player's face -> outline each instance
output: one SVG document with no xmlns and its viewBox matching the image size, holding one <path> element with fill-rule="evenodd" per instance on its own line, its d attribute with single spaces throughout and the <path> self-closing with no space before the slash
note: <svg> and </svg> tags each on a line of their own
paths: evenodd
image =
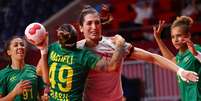
<svg viewBox="0 0 201 101">
<path fill-rule="evenodd" d="M 23 39 L 19 38 L 14 38 L 10 43 L 9 50 L 8 48 L 7 53 L 12 59 L 23 60 L 25 56 L 25 41 Z"/>
<path fill-rule="evenodd" d="M 179 49 L 186 46 L 186 44 L 184 42 L 184 38 L 188 38 L 189 37 L 187 33 L 184 33 L 181 27 L 175 27 L 173 28 L 172 28 L 171 32 L 171 36 L 172 42 L 175 48 L 178 49 Z"/>
<path fill-rule="evenodd" d="M 93 40 L 96 41 L 100 39 L 101 38 L 102 28 L 100 18 L 98 14 L 94 13 L 90 14 L 88 14 L 84 17 L 83 26 L 80 26 L 81 33 L 82 32 L 84 33 L 84 37 L 89 40 Z"/>
</svg>

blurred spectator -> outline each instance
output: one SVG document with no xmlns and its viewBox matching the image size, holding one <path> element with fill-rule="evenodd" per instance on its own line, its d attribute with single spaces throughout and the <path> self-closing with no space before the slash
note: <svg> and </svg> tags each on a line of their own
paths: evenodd
<svg viewBox="0 0 201 101">
<path fill-rule="evenodd" d="M 134 23 L 138 25 L 142 25 L 144 20 L 146 19 L 150 19 L 152 16 L 152 11 L 153 13 L 152 8 L 152 7 L 150 3 L 147 1 L 142 1 L 144 2 L 140 2 L 137 4 L 132 4 L 132 8 L 135 10 L 136 14 L 137 14 L 135 20 L 134 18 Z"/>
<path fill-rule="evenodd" d="M 182 15 L 186 16 L 190 16 L 191 18 L 196 19 L 196 18 L 198 14 L 198 10 L 196 6 L 196 0 L 189 0 L 191 1 L 187 1 L 190 3 L 186 3 L 188 4 L 182 9 L 181 14 Z"/>
</svg>

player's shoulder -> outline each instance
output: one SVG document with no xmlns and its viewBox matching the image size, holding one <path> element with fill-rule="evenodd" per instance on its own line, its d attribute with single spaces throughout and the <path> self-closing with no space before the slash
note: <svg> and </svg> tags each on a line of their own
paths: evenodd
<svg viewBox="0 0 201 101">
<path fill-rule="evenodd" d="M 194 45 L 196 49 L 197 50 L 201 51 L 201 46 L 198 44 L 194 44 Z"/>
<path fill-rule="evenodd" d="M 10 65 L 7 65 L 6 67 L 0 70 L 0 76 L 2 80 L 5 76 L 6 78 L 6 74 L 7 76 L 11 70 L 10 67 Z"/>
<path fill-rule="evenodd" d="M 60 45 L 58 41 L 57 42 L 51 43 L 48 47 L 48 51 L 57 50 L 60 48 Z"/>
<path fill-rule="evenodd" d="M 35 68 L 35 66 L 30 64 L 25 64 L 25 67 L 30 68 Z"/>
<path fill-rule="evenodd" d="M 25 66 L 23 67 L 27 68 L 25 69 L 34 70 L 35 72 L 36 68 L 34 65 L 29 64 L 25 64 Z"/>
<path fill-rule="evenodd" d="M 58 41 L 56 42 L 54 42 L 50 44 L 48 48 L 53 47 L 58 47 L 59 45 Z"/>
<path fill-rule="evenodd" d="M 0 70 L 0 76 L 3 72 L 4 73 L 10 70 L 9 67 L 9 65 L 7 65 L 7 66 Z"/>
<path fill-rule="evenodd" d="M 85 47 L 86 39 L 81 39 L 83 40 L 77 41 L 76 46 L 77 44 L 77 48 L 84 48 Z"/>
</svg>

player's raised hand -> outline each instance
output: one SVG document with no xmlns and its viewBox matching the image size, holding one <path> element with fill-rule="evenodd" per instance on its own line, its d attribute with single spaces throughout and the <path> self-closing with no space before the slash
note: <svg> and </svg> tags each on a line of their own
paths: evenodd
<svg viewBox="0 0 201 101">
<path fill-rule="evenodd" d="M 41 52 L 41 54 L 47 54 L 48 50 L 48 38 L 49 40 L 48 36 L 48 32 L 45 32 L 46 36 L 46 38 L 39 44 L 35 45 Z"/>
<path fill-rule="evenodd" d="M 40 43 L 35 45 L 37 48 L 41 50 L 48 47 L 48 32 L 45 32 L 46 38 Z"/>
<path fill-rule="evenodd" d="M 190 52 L 195 56 L 198 54 L 194 46 L 194 43 L 188 38 L 184 38 L 183 37 L 182 42 L 186 44 Z"/>
<path fill-rule="evenodd" d="M 101 5 L 100 16 L 101 22 L 103 25 L 106 24 L 110 23 L 113 19 L 113 17 L 110 11 L 109 10 L 109 6 L 107 4 L 103 4 Z"/>
<path fill-rule="evenodd" d="M 188 81 L 197 82 L 199 79 L 198 74 L 192 71 L 188 71 L 181 68 L 180 68 L 178 72 L 177 73 L 181 78 L 183 81 L 190 82 Z"/>
<path fill-rule="evenodd" d="M 17 84 L 13 90 L 13 92 L 17 95 L 21 95 L 22 94 L 24 90 L 29 89 L 32 87 L 31 84 L 32 83 L 28 80 L 25 80 L 21 81 Z"/>
<path fill-rule="evenodd" d="M 160 38 L 161 37 L 161 33 L 165 26 L 165 21 L 164 20 L 160 20 L 159 23 L 158 27 L 154 26 L 153 25 L 154 37 L 156 38 Z"/>
</svg>

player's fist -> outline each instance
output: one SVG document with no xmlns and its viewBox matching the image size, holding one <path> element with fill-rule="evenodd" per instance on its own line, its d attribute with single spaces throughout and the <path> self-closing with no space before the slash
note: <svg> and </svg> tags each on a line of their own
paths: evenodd
<svg viewBox="0 0 201 101">
<path fill-rule="evenodd" d="M 116 46 L 118 48 L 123 48 L 125 43 L 125 40 L 122 36 L 118 35 L 114 35 L 116 36 L 112 37 L 112 41 Z"/>
<path fill-rule="evenodd" d="M 187 45 L 188 48 L 191 53 L 195 56 L 198 54 L 194 46 L 194 43 L 188 38 L 182 38 L 182 42 Z"/>
</svg>

